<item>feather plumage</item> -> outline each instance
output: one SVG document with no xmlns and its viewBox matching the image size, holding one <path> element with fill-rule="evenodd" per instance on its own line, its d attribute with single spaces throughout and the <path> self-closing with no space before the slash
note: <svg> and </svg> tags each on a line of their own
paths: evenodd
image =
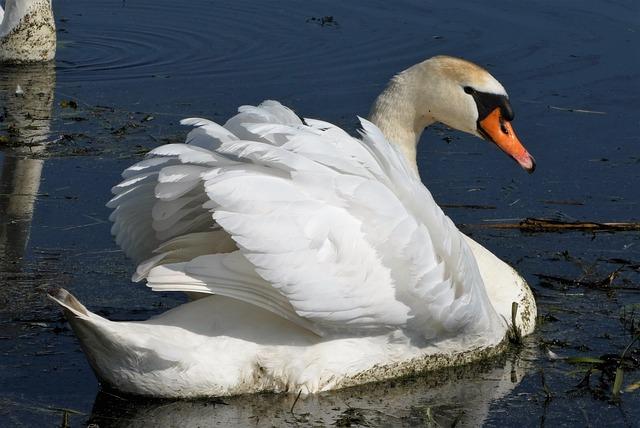
<svg viewBox="0 0 640 428">
<path fill-rule="evenodd" d="M 443 213 L 398 150 L 388 143 L 378 128 L 362 118 L 362 139 L 355 138 L 330 123 L 309 119 L 304 122 L 290 110 L 271 100 L 255 107 L 246 105 L 222 127 L 205 119 L 189 119 L 182 122 L 196 127 L 187 137 L 187 144 L 170 144 L 151 150 L 147 159 L 124 171 L 124 181 L 114 188 L 114 234 L 127 253 L 151 257 L 137 269 L 136 279 L 147 277 L 152 289 L 221 294 L 254 304 L 291 320 L 294 313 L 315 331 L 323 329 L 348 331 L 405 328 L 416 332 L 424 339 L 485 331 L 500 324 L 487 298 L 476 263 L 459 231 Z M 219 258 L 241 260 L 251 280 L 235 269 L 221 275 Z M 289 312 L 283 311 L 282 302 L 287 302 Z M 202 238 L 213 240 L 207 245 Z"/>
<path fill-rule="evenodd" d="M 170 144 L 152 150 L 145 159 L 124 171 L 122 183 L 113 188 L 113 232 L 119 245 L 140 263 L 133 280 L 145 279 L 153 290 L 185 292 L 194 299 L 145 322 L 112 322 L 92 314 L 65 291 L 50 297 L 62 306 L 97 375 L 111 386 L 132 393 L 170 397 L 235 394 L 262 391 L 317 392 L 466 362 L 499 351 L 514 301 L 521 305 L 515 322 L 525 335 L 533 330 L 537 307 L 523 277 L 479 244 L 459 232 L 420 181 L 414 160 L 419 131 L 438 119 L 470 133 L 477 129 L 477 107 L 462 87 L 472 80 L 477 88 L 500 84 L 481 68 L 453 57 L 436 57 L 408 69 L 392 80 L 373 106 L 371 117 L 377 126 L 363 119 L 359 139 L 328 122 L 301 118 L 274 100 L 242 108 L 222 126 L 205 119 L 189 118 L 182 122 L 193 127 L 185 144 Z"/>
</svg>

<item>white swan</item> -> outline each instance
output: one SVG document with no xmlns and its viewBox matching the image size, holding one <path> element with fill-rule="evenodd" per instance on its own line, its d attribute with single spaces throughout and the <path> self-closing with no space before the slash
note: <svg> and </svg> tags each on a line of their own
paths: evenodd
<svg viewBox="0 0 640 428">
<path fill-rule="evenodd" d="M 244 106 L 223 127 L 204 119 L 186 119 L 182 123 L 196 127 L 187 135 L 186 144 L 169 144 L 152 150 L 147 158 L 124 171 L 122 182 L 113 188 L 113 234 L 126 253 L 140 262 L 134 279 L 146 278 L 151 289 L 189 292 L 194 300 L 144 322 L 112 322 L 90 312 L 64 289 L 52 297 L 63 309 L 100 381 L 129 393 L 167 397 L 226 395 L 264 391 L 317 392 L 465 362 L 497 353 L 504 342 L 513 301 L 519 303 L 517 325 L 525 335 L 533 331 L 536 312 L 535 301 L 526 283 L 515 271 L 477 243 L 464 236 L 444 214 L 418 178 L 414 150 L 423 128 L 436 120 L 494 142 L 530 171 L 534 161 L 517 139 L 509 122 L 513 116 L 504 88 L 485 70 L 461 59 L 439 56 L 422 62 L 397 75 L 373 105 L 370 122 L 362 119 L 362 139 L 355 139 L 331 123 L 301 118 L 275 101 L 266 101 L 257 107 Z"/>
<path fill-rule="evenodd" d="M 50 61 L 55 57 L 56 45 L 56 30 L 51 5 L 51 0 L 7 0 L 5 4 L 6 12 L 0 6 L 0 63 L 24 63 Z"/>
</svg>

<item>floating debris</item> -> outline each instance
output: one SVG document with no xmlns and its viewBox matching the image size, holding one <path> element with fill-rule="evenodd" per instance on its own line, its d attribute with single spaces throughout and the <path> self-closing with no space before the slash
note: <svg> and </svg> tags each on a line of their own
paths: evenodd
<svg viewBox="0 0 640 428">
<path fill-rule="evenodd" d="M 631 339 L 624 349 L 620 354 L 607 353 L 599 357 L 587 356 L 576 356 L 560 358 L 570 364 L 588 365 L 588 368 L 583 378 L 575 388 L 579 390 L 588 390 L 597 397 L 603 399 L 609 399 L 615 402 L 619 401 L 623 385 L 624 375 L 625 371 L 630 372 L 640 370 L 640 348 L 634 346 L 640 339 L 640 329 L 634 320 L 629 324 L 625 318 L 626 311 L 621 316 L 621 323 L 624 329 L 631 333 Z M 593 388 L 590 383 L 591 377 L 594 371 L 600 371 L 600 378 L 598 384 Z M 636 382 L 629 385 L 623 391 L 630 392 L 637 390 Z M 635 312 L 632 312 L 631 318 L 635 319 Z M 609 385 L 611 383 L 610 396 L 608 396 Z"/>
<path fill-rule="evenodd" d="M 640 380 L 629 385 L 625 388 L 625 392 L 633 392 L 640 388 Z"/>
<path fill-rule="evenodd" d="M 585 278 L 572 279 L 554 275 L 542 274 L 534 274 L 539 278 L 544 281 L 554 282 L 567 285 L 580 286 L 592 288 L 622 289 L 629 290 L 636 290 L 640 291 L 640 288 L 616 287 L 612 287 L 613 282 L 617 277 L 624 266 L 622 266 L 604 277 L 590 280 Z"/>
<path fill-rule="evenodd" d="M 330 16 L 324 16 L 319 18 L 315 17 L 311 17 L 307 19 L 306 20 L 307 23 L 315 23 L 323 27 L 329 27 L 331 26 L 336 27 L 338 26 L 338 22 L 333 18 L 335 17 L 328 15 Z"/>
<path fill-rule="evenodd" d="M 295 406 L 296 405 L 301 395 L 302 391 L 303 390 L 299 390 L 299 391 L 291 407 L 290 411 L 293 415 Z"/>
<path fill-rule="evenodd" d="M 61 108 L 69 108 L 74 109 L 74 110 L 78 108 L 78 105 L 76 101 L 72 100 L 61 100 L 59 104 Z"/>
<path fill-rule="evenodd" d="M 467 209 L 486 210 L 492 210 L 498 208 L 494 205 L 489 205 L 469 204 L 440 204 L 440 207 L 445 208 L 463 208 Z"/>
<path fill-rule="evenodd" d="M 615 378 L 614 383 L 612 389 L 612 396 L 614 399 L 618 399 L 619 397 L 620 392 L 622 384 L 624 371 L 623 371 L 622 367 L 618 367 L 616 370 Z"/>
<path fill-rule="evenodd" d="M 129 131 L 131 129 L 135 129 L 139 127 L 138 123 L 131 121 L 129 121 L 122 126 L 116 129 L 112 130 L 111 134 L 118 136 L 122 136 L 126 135 Z"/>
<path fill-rule="evenodd" d="M 545 403 L 547 403 L 553 399 L 554 395 L 549 388 L 546 382 L 545 374 L 543 369 L 540 369 L 540 374 L 542 387 L 545 397 Z"/>
<path fill-rule="evenodd" d="M 338 427 L 364 426 L 369 426 L 365 417 L 360 409 L 349 407 L 335 420 L 334 425 Z"/>
<path fill-rule="evenodd" d="M 519 306 L 517 302 L 512 302 L 512 306 L 511 323 L 508 324 L 507 335 L 509 342 L 520 347 L 523 343 L 523 335 L 521 330 L 519 326 L 517 326 L 516 319 L 517 312 Z"/>
<path fill-rule="evenodd" d="M 584 202 L 575 200 L 543 200 L 539 202 L 541 202 L 548 205 L 563 205 L 580 206 L 584 205 Z"/>
<path fill-rule="evenodd" d="M 510 229 L 517 229 L 528 232 L 552 232 L 575 231 L 607 232 L 624 231 L 640 231 L 640 222 L 603 222 L 581 221 L 564 221 L 548 219 L 532 218 L 527 218 L 517 223 L 506 223 L 502 222 L 498 223 L 476 224 L 463 224 L 462 227 L 473 228 Z"/>
<path fill-rule="evenodd" d="M 561 359 L 557 354 L 549 349 L 547 349 L 547 355 L 549 359 L 553 361 Z"/>
<path fill-rule="evenodd" d="M 555 110 L 571 112 L 589 114 L 595 114 L 604 115 L 608 113 L 601 111 L 590 110 L 580 109 L 570 108 L 560 107 L 549 105 L 549 108 Z"/>
</svg>

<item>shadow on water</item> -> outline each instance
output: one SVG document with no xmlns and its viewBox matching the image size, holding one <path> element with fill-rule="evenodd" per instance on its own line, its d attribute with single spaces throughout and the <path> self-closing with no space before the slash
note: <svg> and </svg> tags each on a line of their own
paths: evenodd
<svg viewBox="0 0 640 428">
<path fill-rule="evenodd" d="M 517 352 L 510 352 L 494 360 L 435 372 L 424 377 L 420 376 L 400 379 L 305 397 L 263 394 L 196 401 L 172 401 L 150 400 L 123 397 L 114 392 L 104 391 L 98 394 L 89 421 L 103 427 L 123 428 L 128 427 L 178 426 L 190 427 L 218 425 L 223 426 L 237 426 L 247 424 L 261 426 L 333 425 L 342 426 L 469 426 L 481 424 L 487 417 L 491 403 L 508 395 L 531 369 L 535 350 L 529 347 Z"/>
</svg>

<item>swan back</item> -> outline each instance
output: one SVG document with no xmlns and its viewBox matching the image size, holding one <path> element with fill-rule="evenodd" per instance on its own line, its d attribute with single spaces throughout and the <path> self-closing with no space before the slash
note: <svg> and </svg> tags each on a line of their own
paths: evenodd
<svg viewBox="0 0 640 428">
<path fill-rule="evenodd" d="M 11 63 L 22 63 L 48 61 L 54 59 L 56 47 L 56 34 L 55 23 L 51 7 L 51 0 L 6 0 L 6 9 L 0 16 L 0 62 Z"/>
<path fill-rule="evenodd" d="M 301 120 L 292 111 L 272 100 L 257 106 L 245 106 L 222 127 L 204 119 L 189 119 L 183 123 L 197 126 L 188 136 L 186 145 L 166 145 L 153 150 L 145 160 L 126 170 L 111 202 L 116 240 L 128 253 L 147 260 L 139 265 L 137 278 L 145 278 L 154 290 L 226 295 L 262 307 L 318 334 L 353 333 L 400 329 L 419 341 L 466 335 L 491 336 L 499 342 L 505 331 L 487 296 L 475 259 L 462 235 L 435 202 L 401 154 L 372 123 L 362 119 L 362 139 L 356 139 L 330 123 L 309 119 Z"/>
</svg>

